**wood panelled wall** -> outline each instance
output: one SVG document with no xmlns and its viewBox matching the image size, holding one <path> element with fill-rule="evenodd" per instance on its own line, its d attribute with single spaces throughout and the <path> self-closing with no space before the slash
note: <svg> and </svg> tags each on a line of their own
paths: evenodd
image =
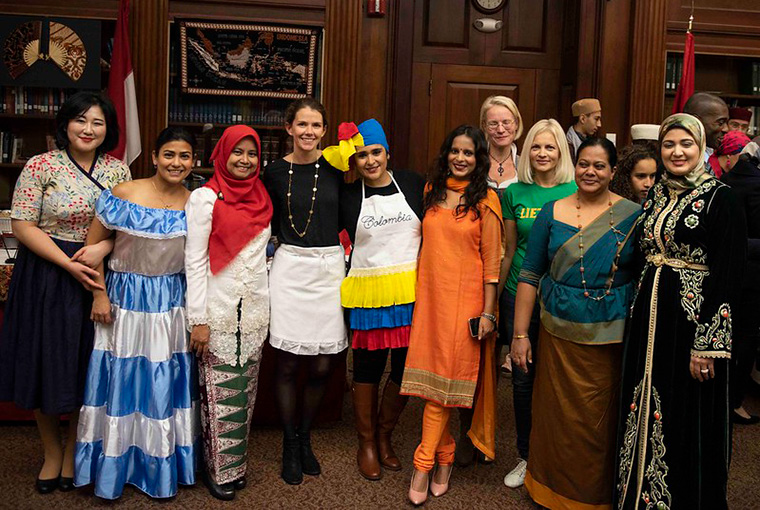
<svg viewBox="0 0 760 510">
<path fill-rule="evenodd" d="M 475 105 L 482 95 L 496 91 L 513 95 L 526 106 L 526 127 L 538 118 L 555 117 L 566 127 L 570 120 L 569 106 L 577 97 L 597 96 L 603 102 L 603 131 L 617 133 L 619 146 L 628 140 L 630 123 L 661 121 L 665 51 L 681 51 L 691 0 L 510 0 L 505 10 L 488 17 L 476 11 L 469 0 L 387 0 L 387 14 L 382 17 L 367 17 L 365 0 L 131 0 L 132 51 L 137 85 L 144 154 L 133 166 L 135 176 L 150 173 L 150 150 L 155 136 L 166 123 L 167 99 L 167 61 L 169 23 L 178 17 L 294 24 L 325 27 L 321 89 L 331 125 L 326 143 L 333 143 L 338 123 L 375 117 L 387 128 L 395 165 L 426 166 L 429 154 L 430 122 L 451 122 L 465 113 L 445 110 L 447 104 L 464 99 Z M 697 53 L 760 56 L 760 5 L 754 0 L 695 0 Z M 6 13 L 115 19 L 119 0 L 24 0 L 0 0 L 0 12 Z M 505 27 L 496 34 L 481 34 L 471 25 L 478 16 L 504 20 Z M 434 75 L 447 81 L 443 87 L 431 84 Z M 457 73 L 471 82 L 456 84 Z M 443 108 L 443 117 L 430 116 Z M 433 92 L 442 95 L 430 102 Z"/>
</svg>

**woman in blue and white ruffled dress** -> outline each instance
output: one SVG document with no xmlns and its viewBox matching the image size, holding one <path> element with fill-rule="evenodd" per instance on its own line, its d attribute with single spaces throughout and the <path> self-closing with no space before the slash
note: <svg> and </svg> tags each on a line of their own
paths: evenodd
<svg viewBox="0 0 760 510">
<path fill-rule="evenodd" d="M 181 183 L 193 168 L 195 140 L 191 134 L 179 128 L 167 128 L 159 135 L 153 155 L 156 172 L 155 176 L 125 183 L 102 193 L 96 204 L 96 215 L 86 242 L 91 245 L 116 233 L 105 282 L 107 291 L 93 291 L 92 319 L 96 322 L 95 343 L 89 365 L 83 406 L 80 412 L 75 459 L 75 486 L 94 483 L 96 496 L 114 500 L 121 496 L 125 484 L 131 484 L 152 497 L 164 498 L 176 495 L 178 485 L 194 484 L 199 444 L 199 396 L 194 354 L 189 350 L 189 337 L 186 326 L 184 261 L 187 226 L 184 208 L 190 194 Z M 98 268 L 102 285 L 104 272 L 102 262 Z"/>
</svg>

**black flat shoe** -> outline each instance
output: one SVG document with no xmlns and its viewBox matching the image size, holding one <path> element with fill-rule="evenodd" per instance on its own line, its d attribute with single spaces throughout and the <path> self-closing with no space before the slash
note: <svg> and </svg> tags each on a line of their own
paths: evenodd
<svg viewBox="0 0 760 510">
<path fill-rule="evenodd" d="M 232 501 L 235 497 L 235 492 L 233 487 L 233 483 L 228 483 L 219 485 L 212 481 L 210 476 L 204 470 L 202 478 L 204 483 L 212 496 L 218 499 L 226 501 Z"/>
<path fill-rule="evenodd" d="M 62 492 L 68 492 L 74 490 L 75 488 L 72 477 L 66 477 L 60 476 L 58 480 L 58 489 Z"/>
<path fill-rule="evenodd" d="M 47 494 L 52 492 L 58 487 L 59 483 L 59 478 L 56 478 L 44 480 L 37 478 L 35 482 L 35 487 L 37 491 L 41 494 Z"/>
<path fill-rule="evenodd" d="M 747 425 L 752 425 L 760 423 L 760 416 L 752 415 L 748 418 L 746 418 L 733 411 L 731 413 L 731 420 L 734 424 Z"/>
<path fill-rule="evenodd" d="M 242 477 L 232 482 L 233 488 L 236 490 L 243 490 L 247 485 L 247 481 L 245 476 Z"/>
</svg>

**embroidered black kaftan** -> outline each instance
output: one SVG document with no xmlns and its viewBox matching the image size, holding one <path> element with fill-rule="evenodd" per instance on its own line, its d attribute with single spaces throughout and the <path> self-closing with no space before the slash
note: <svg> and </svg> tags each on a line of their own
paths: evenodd
<svg viewBox="0 0 760 510">
<path fill-rule="evenodd" d="M 695 189 L 678 194 L 662 183 L 655 185 L 644 205 L 639 244 L 646 260 L 628 323 L 624 353 L 622 406 L 618 437 L 618 457 L 614 509 L 703 509 L 717 510 L 726 508 L 726 485 L 730 452 L 729 407 L 727 392 L 727 373 L 731 350 L 731 303 L 739 294 L 741 271 L 744 266 L 746 237 L 739 207 L 731 189 L 715 179 L 709 179 Z M 715 359 L 715 378 L 703 383 L 692 378 L 689 368 L 691 354 Z"/>
</svg>

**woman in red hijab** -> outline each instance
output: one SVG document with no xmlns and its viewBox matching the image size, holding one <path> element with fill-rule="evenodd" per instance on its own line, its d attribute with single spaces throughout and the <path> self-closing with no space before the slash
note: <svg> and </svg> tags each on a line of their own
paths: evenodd
<svg viewBox="0 0 760 510">
<path fill-rule="evenodd" d="M 260 179 L 260 139 L 251 127 L 236 125 L 226 129 L 212 153 L 215 173 L 206 185 L 192 192 L 186 206 L 188 228 L 185 261 L 187 281 L 187 318 L 192 328 L 191 347 L 198 354 L 201 395 L 201 416 L 205 460 L 204 481 L 214 497 L 230 501 L 245 484 L 247 440 L 252 408 L 255 400 L 262 348 L 269 325 L 269 299 L 265 249 L 271 233 L 272 203 Z"/>
</svg>

